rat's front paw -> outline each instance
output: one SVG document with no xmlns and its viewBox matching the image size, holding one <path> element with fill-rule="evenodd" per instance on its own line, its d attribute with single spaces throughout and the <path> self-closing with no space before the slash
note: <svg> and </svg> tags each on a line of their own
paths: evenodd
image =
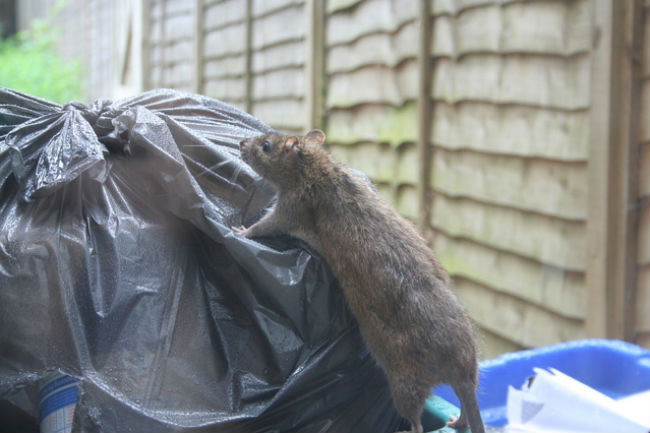
<svg viewBox="0 0 650 433">
<path fill-rule="evenodd" d="M 234 226 L 230 228 L 236 233 L 245 237 L 247 237 L 248 230 L 243 226 L 238 227 L 234 227 Z"/>
</svg>

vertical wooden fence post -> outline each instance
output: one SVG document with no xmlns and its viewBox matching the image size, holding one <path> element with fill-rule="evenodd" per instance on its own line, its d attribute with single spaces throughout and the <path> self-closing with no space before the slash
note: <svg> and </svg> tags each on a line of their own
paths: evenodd
<svg viewBox="0 0 650 433">
<path fill-rule="evenodd" d="M 193 49 L 194 71 L 192 87 L 194 92 L 198 94 L 203 93 L 204 87 L 204 70 L 205 66 L 204 61 L 204 48 L 203 44 L 205 36 L 204 28 L 205 26 L 205 20 L 203 15 L 204 9 L 204 0 L 195 0 L 194 5 L 194 34 Z"/>
<path fill-rule="evenodd" d="M 140 55 L 139 61 L 140 65 L 137 68 L 139 76 L 136 82 L 139 86 L 141 91 L 147 90 L 151 88 L 151 72 L 150 68 L 151 48 L 151 44 L 150 40 L 151 36 L 151 28 L 150 24 L 151 16 L 151 9 L 150 0 L 140 0 L 139 4 L 140 10 L 138 16 L 140 20 L 140 30 L 139 39 L 134 39 L 134 43 L 139 43 Z"/>
<path fill-rule="evenodd" d="M 621 198 L 612 211 L 616 222 L 616 242 L 614 246 L 618 252 L 614 269 L 618 277 L 619 317 L 615 325 L 626 341 L 635 340 L 635 307 L 637 296 L 637 258 L 639 234 L 638 220 L 640 207 L 638 202 L 639 180 L 639 120 L 647 123 L 648 119 L 640 119 L 642 73 L 641 54 L 643 35 L 643 0 L 632 0 L 628 2 L 617 2 L 617 12 L 620 16 L 620 25 L 618 41 L 614 46 L 617 56 L 614 60 L 614 67 L 619 67 L 621 103 L 625 105 L 613 113 L 618 126 L 616 140 L 620 143 L 613 152 L 619 157 L 614 160 L 612 169 L 617 179 L 615 194 Z"/>
<path fill-rule="evenodd" d="M 417 142 L 419 158 L 418 192 L 419 210 L 417 225 L 424 236 L 428 230 L 430 224 L 431 210 L 430 179 L 432 159 L 432 151 L 430 142 L 431 132 L 432 99 L 431 94 L 432 69 L 431 52 L 432 22 L 430 0 L 420 0 L 419 7 L 419 20 L 418 61 L 418 96 L 417 105 L 418 127 Z"/>
<path fill-rule="evenodd" d="M 588 336 L 627 339 L 632 338 L 634 302 L 636 287 L 635 269 L 636 263 L 636 184 L 638 180 L 635 168 L 638 163 L 635 150 L 637 145 L 635 116 L 639 106 L 638 67 L 634 58 L 634 47 L 638 47 L 640 4 L 637 0 L 627 1 L 607 0 L 594 3 L 595 30 L 597 35 L 596 45 L 592 52 L 592 71 L 589 170 L 589 197 L 587 231 L 587 272 L 586 276 L 587 294 L 586 332 Z"/>
<path fill-rule="evenodd" d="M 252 0 L 246 0 L 245 37 L 246 37 L 245 48 L 245 111 L 252 114 L 253 102 L 253 97 L 252 93 L 253 89 L 253 81 L 252 60 L 253 52 L 252 29 L 253 21 L 252 4 Z"/>
<path fill-rule="evenodd" d="M 307 20 L 306 37 L 305 80 L 307 87 L 305 103 L 306 110 L 305 127 L 305 131 L 314 128 L 324 129 L 325 93 L 325 2 L 321 0 L 306 0 L 306 12 Z"/>
</svg>

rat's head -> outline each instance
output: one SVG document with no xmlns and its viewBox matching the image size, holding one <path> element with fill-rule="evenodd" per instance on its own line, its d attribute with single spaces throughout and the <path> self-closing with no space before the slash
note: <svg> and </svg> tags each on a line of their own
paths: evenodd
<svg viewBox="0 0 650 433">
<path fill-rule="evenodd" d="M 325 134 L 320 130 L 312 130 L 304 136 L 298 136 L 270 134 L 245 139 L 238 143 L 242 159 L 252 167 L 261 176 L 278 186 L 292 183 L 298 181 L 312 163 L 315 155 L 321 151 L 321 146 L 325 139 Z"/>
</svg>

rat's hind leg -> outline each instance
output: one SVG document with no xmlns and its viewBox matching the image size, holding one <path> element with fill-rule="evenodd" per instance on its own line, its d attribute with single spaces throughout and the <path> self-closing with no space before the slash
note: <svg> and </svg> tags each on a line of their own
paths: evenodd
<svg viewBox="0 0 650 433">
<path fill-rule="evenodd" d="M 423 433 L 423 428 L 421 421 L 421 416 L 425 401 L 429 394 L 429 387 L 418 384 L 411 381 L 406 381 L 398 378 L 390 380 L 390 386 L 394 404 L 399 414 L 411 423 L 411 433 Z"/>
<path fill-rule="evenodd" d="M 471 429 L 472 433 L 484 433 L 484 427 L 482 422 L 478 405 L 476 400 L 475 389 L 475 385 L 469 380 L 461 384 L 453 385 L 452 386 L 461 404 L 461 412 L 458 418 L 449 422 L 448 426 L 461 430 L 467 429 L 468 425 Z"/>
</svg>

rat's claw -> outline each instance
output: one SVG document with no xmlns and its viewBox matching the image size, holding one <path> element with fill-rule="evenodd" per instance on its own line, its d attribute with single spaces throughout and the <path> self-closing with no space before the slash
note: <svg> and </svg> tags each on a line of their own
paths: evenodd
<svg viewBox="0 0 650 433">
<path fill-rule="evenodd" d="M 234 226 L 230 228 L 236 233 L 240 235 L 244 235 L 245 230 L 246 230 L 244 226 L 236 227 L 235 228 Z"/>
<path fill-rule="evenodd" d="M 466 422 L 463 422 L 459 423 L 461 417 L 460 416 L 456 417 L 450 414 L 449 418 L 450 420 L 447 424 L 447 426 L 454 428 L 458 430 L 462 430 L 464 431 L 467 427 L 467 426 Z"/>
</svg>

